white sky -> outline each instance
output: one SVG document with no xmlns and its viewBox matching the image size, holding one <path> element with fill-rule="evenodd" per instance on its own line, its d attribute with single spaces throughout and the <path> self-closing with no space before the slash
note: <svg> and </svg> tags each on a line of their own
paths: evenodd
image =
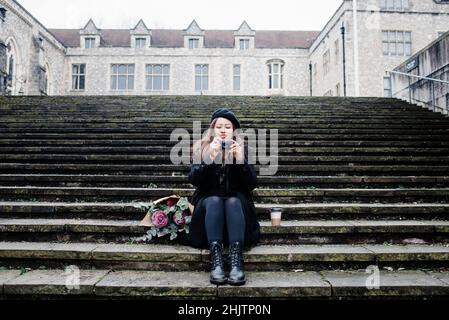
<svg viewBox="0 0 449 320">
<path fill-rule="evenodd" d="M 134 27 L 141 17 L 149 28 L 174 29 L 185 29 L 194 18 L 202 29 L 219 29 L 234 30 L 238 28 L 242 21 L 246 20 L 252 29 L 257 30 L 321 30 L 342 2 L 342 0 L 309 0 L 305 1 L 297 0 L 18 0 L 19 3 L 48 28 L 82 28 L 87 22 L 92 17 L 97 27 L 106 29 L 113 28 L 120 28 L 129 29 Z"/>
</svg>

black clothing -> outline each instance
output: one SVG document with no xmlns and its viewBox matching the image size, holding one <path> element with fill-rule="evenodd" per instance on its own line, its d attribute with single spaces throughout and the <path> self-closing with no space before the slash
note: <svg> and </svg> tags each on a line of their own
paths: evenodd
<svg viewBox="0 0 449 320">
<path fill-rule="evenodd" d="M 239 199 L 235 197 L 226 197 L 210 196 L 203 200 L 204 211 L 206 211 L 205 222 L 206 234 L 209 242 L 216 241 L 223 242 L 224 227 L 226 222 L 226 228 L 230 242 L 238 242 L 243 243 L 245 234 L 245 218 L 241 204 Z"/>
<path fill-rule="evenodd" d="M 190 232 L 188 236 L 190 244 L 194 247 L 208 249 L 208 242 L 205 225 L 206 210 L 203 201 L 209 196 L 220 195 L 224 191 L 226 196 L 234 196 L 239 197 L 245 220 L 245 228 L 244 245 L 249 246 L 257 244 L 260 236 L 260 225 L 257 219 L 256 210 L 253 199 L 252 192 L 255 188 L 257 183 L 257 176 L 254 165 L 248 163 L 248 152 L 246 147 L 245 149 L 244 164 L 226 164 L 225 169 L 224 190 L 222 185 L 220 188 L 220 172 L 222 164 L 211 163 L 207 165 L 203 160 L 201 164 L 192 164 L 189 176 L 189 182 L 193 185 L 197 187 L 190 201 L 194 208 L 193 214 L 190 227 Z M 229 244 L 227 233 L 224 233 L 223 244 Z"/>
</svg>

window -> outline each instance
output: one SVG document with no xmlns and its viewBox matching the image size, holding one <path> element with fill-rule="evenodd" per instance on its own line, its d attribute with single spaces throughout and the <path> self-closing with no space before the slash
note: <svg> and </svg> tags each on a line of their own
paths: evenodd
<svg viewBox="0 0 449 320">
<path fill-rule="evenodd" d="M 329 50 L 325 50 L 327 51 L 323 54 L 323 75 L 326 75 L 329 71 L 330 54 Z"/>
<path fill-rule="evenodd" d="M 381 0 L 381 9 L 383 10 L 402 11 L 409 9 L 409 0 Z"/>
<path fill-rule="evenodd" d="M 8 71 L 7 78 L 8 84 L 11 84 L 14 77 L 14 57 L 12 54 L 9 58 L 8 63 Z"/>
<path fill-rule="evenodd" d="M 239 49 L 241 50 L 245 50 L 249 49 L 249 45 L 250 41 L 249 39 L 240 39 L 239 42 Z"/>
<path fill-rule="evenodd" d="M 384 84 L 384 97 L 392 97 L 391 80 L 391 78 L 389 77 L 385 77 L 383 78 Z"/>
<path fill-rule="evenodd" d="M 146 38 L 136 38 L 136 42 L 135 47 L 138 48 L 145 48 L 146 46 Z"/>
<path fill-rule="evenodd" d="M 111 90 L 134 90 L 134 64 L 113 64 L 111 72 Z"/>
<path fill-rule="evenodd" d="M 280 61 L 275 61 L 277 62 L 271 62 L 268 64 L 269 80 L 269 89 L 282 89 L 283 87 L 283 69 L 284 63 Z"/>
<path fill-rule="evenodd" d="M 382 31 L 382 39 L 383 55 L 396 56 L 411 56 L 411 32 L 405 31 Z"/>
<path fill-rule="evenodd" d="M 241 70 L 241 65 L 234 65 L 233 68 L 233 90 L 236 91 L 240 91 Z"/>
<path fill-rule="evenodd" d="M 42 91 L 45 95 L 48 95 L 49 91 L 49 87 L 48 74 L 47 72 L 44 72 L 43 78 Z"/>
<path fill-rule="evenodd" d="M 199 48 L 199 39 L 189 39 L 189 49 Z"/>
<path fill-rule="evenodd" d="M 169 90 L 169 73 L 170 69 L 168 64 L 151 64 L 146 66 L 146 90 Z"/>
<path fill-rule="evenodd" d="M 73 64 L 72 67 L 72 90 L 84 90 L 85 88 L 85 77 L 86 65 L 84 64 Z"/>
<path fill-rule="evenodd" d="M 335 50 L 335 65 L 338 65 L 339 63 L 339 51 L 340 53 L 339 46 L 339 39 L 337 39 L 334 44 Z"/>
<path fill-rule="evenodd" d="M 85 48 L 95 48 L 95 38 L 85 38 Z"/>
<path fill-rule="evenodd" d="M 0 18 L 3 22 L 5 20 L 6 16 L 6 14 L 7 10 L 5 9 L 6 8 L 0 7 Z"/>
<path fill-rule="evenodd" d="M 340 83 L 337 83 L 336 88 L 336 96 L 340 96 L 341 95 L 340 90 Z"/>
<path fill-rule="evenodd" d="M 208 74 L 209 66 L 206 64 L 199 64 L 195 65 L 195 91 L 209 90 L 208 89 Z"/>
</svg>

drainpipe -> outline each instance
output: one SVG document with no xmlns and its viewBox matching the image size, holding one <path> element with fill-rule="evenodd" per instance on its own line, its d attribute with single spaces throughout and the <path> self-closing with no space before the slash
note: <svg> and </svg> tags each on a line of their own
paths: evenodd
<svg viewBox="0 0 449 320">
<path fill-rule="evenodd" d="M 354 49 L 354 66 L 355 78 L 354 76 L 355 84 L 355 96 L 358 97 L 360 93 L 359 90 L 359 67 L 358 36 L 357 14 L 357 0 L 353 0 L 353 27 Z"/>
<path fill-rule="evenodd" d="M 310 96 L 313 96 L 313 89 L 312 85 L 313 87 L 312 74 L 312 63 L 309 63 L 309 73 L 310 89 Z"/>
<path fill-rule="evenodd" d="M 346 60 L 345 41 L 345 28 L 344 23 L 341 28 L 342 42 L 342 50 L 343 68 L 343 90 L 345 98 L 347 96 L 346 79 Z"/>
</svg>

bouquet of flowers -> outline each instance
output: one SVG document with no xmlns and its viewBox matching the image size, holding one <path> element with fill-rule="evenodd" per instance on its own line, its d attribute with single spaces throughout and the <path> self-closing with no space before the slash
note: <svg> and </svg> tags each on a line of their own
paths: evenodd
<svg viewBox="0 0 449 320">
<path fill-rule="evenodd" d="M 149 227 L 149 229 L 144 237 L 147 240 L 151 240 L 155 237 L 161 237 L 170 234 L 170 240 L 177 239 L 177 232 L 184 232 L 189 233 L 189 227 L 193 211 L 193 206 L 188 201 L 187 197 L 180 197 L 173 195 L 174 196 L 165 197 L 149 203 L 149 208 L 146 215 L 140 224 L 145 227 Z"/>
</svg>

